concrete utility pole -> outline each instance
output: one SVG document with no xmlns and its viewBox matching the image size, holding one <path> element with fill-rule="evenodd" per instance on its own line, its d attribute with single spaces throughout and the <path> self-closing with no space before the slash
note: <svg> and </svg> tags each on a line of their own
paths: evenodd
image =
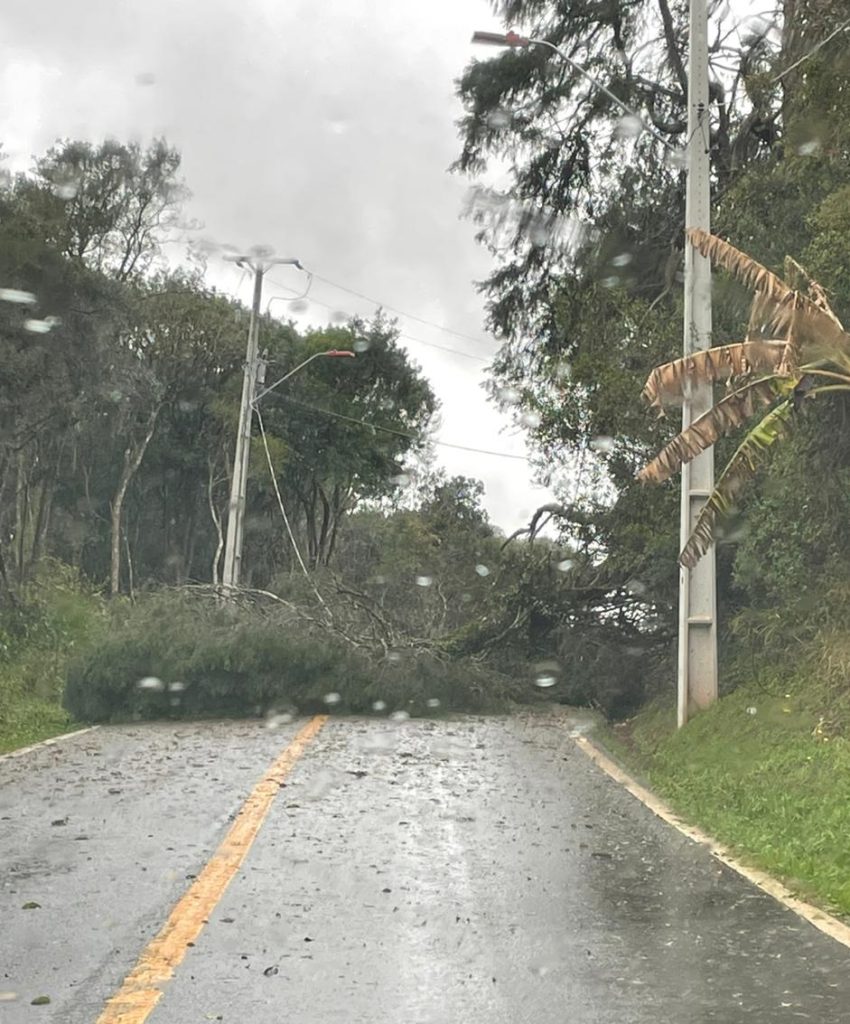
<svg viewBox="0 0 850 1024">
<path fill-rule="evenodd" d="M 301 265 L 297 259 L 264 257 L 260 258 L 245 255 L 230 257 L 238 266 L 251 269 L 254 274 L 254 288 L 245 364 L 238 430 L 232 477 L 222 580 L 223 589 L 227 590 L 240 585 L 248 468 L 249 463 L 253 405 L 260 365 L 258 357 L 258 341 L 263 279 L 266 272 L 272 265 L 292 265 L 301 270 Z"/>
<path fill-rule="evenodd" d="M 716 583 L 715 551 L 713 544 L 693 569 L 680 568 L 678 652 L 678 725 L 683 727 L 692 713 L 713 703 L 717 697 Z M 690 0 L 688 95 L 686 226 L 710 231 L 710 147 L 707 0 Z M 684 355 L 711 347 L 712 319 L 710 263 L 687 242 L 685 256 L 684 320 Z M 714 488 L 714 449 L 710 448 L 683 466 L 680 521 L 681 549 L 689 539 L 699 512 Z M 694 383 L 683 405 L 683 429 L 713 406 L 713 391 L 711 383 Z"/>
</svg>

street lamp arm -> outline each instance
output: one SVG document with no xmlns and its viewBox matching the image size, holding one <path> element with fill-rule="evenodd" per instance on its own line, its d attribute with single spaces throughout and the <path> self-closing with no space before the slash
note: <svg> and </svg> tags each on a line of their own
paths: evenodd
<svg viewBox="0 0 850 1024">
<path fill-rule="evenodd" d="M 259 400 L 272 391 L 314 360 L 323 357 L 355 357 L 355 353 L 351 351 L 334 349 L 325 351 L 317 352 L 313 354 L 289 371 L 282 377 L 274 383 L 257 394 L 254 398 L 251 404 L 255 407 Z"/>
<path fill-rule="evenodd" d="M 472 42 L 491 45 L 527 48 L 532 45 L 545 47 L 559 56 L 563 61 L 589 81 L 596 88 L 608 97 L 625 114 L 638 120 L 653 137 L 668 149 L 674 148 L 668 140 L 643 117 L 614 94 L 608 87 L 585 68 L 574 60 L 558 46 L 544 39 L 522 37 L 514 32 L 503 34 L 483 32 L 474 32 Z"/>
</svg>

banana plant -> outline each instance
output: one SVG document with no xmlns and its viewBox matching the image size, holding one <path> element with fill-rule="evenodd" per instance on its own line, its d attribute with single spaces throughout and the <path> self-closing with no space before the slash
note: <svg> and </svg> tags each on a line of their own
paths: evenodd
<svg viewBox="0 0 850 1024">
<path fill-rule="evenodd" d="M 784 280 L 724 240 L 697 229 L 687 232 L 690 241 L 700 253 L 744 283 L 754 293 L 746 339 L 740 342 L 700 351 L 654 368 L 646 383 L 642 398 L 662 417 L 667 406 L 682 404 L 694 383 L 725 383 L 726 394 L 671 441 L 638 475 L 640 482 L 656 484 L 666 480 L 719 439 L 749 424 L 759 415 L 719 477 L 678 560 L 691 569 L 712 544 L 718 519 L 728 514 L 736 497 L 765 461 L 772 447 L 789 435 L 802 403 L 827 392 L 850 391 L 850 338 L 830 306 L 823 288 L 792 259 L 786 258 Z"/>
</svg>

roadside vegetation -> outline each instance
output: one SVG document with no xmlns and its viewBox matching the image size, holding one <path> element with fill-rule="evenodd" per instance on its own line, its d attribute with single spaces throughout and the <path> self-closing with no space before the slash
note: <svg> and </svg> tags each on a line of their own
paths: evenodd
<svg viewBox="0 0 850 1024">
<path fill-rule="evenodd" d="M 595 707 L 610 721 L 629 720 L 627 750 L 677 809 L 761 864 L 847 912 L 850 866 L 843 851 L 850 723 L 850 354 L 841 322 L 850 323 L 850 127 L 842 101 L 850 89 L 845 3 L 829 0 L 788 0 L 784 22 L 728 24 L 735 12 L 718 4 L 711 145 L 716 239 L 695 239 L 716 261 L 713 348 L 696 367 L 681 364 L 684 173 L 678 154 L 685 141 L 684 3 L 597 4 L 575 18 L 561 5 L 517 0 L 500 6 L 511 26 L 575 53 L 671 140 L 669 152 L 600 94 L 587 103 L 584 78 L 555 71 L 535 48 L 511 50 L 471 63 L 457 85 L 464 111 L 456 170 L 477 182 L 490 161 L 513 169 L 513 192 L 473 188 L 468 214 L 497 261 L 484 289 L 488 327 L 501 346 L 487 374 L 491 398 L 525 431 L 537 476 L 555 496 L 509 537 L 489 522 L 471 453 L 469 474 L 450 477 L 436 469 L 437 396 L 401 339 L 398 323 L 382 314 L 303 329 L 265 314 L 258 329 L 270 382 L 328 349 L 354 351 L 355 359 L 318 359 L 264 398 L 252 442 L 241 594 L 225 608 L 217 599 L 249 311 L 205 284 L 206 263 L 223 255 L 214 240 L 191 245 L 180 270 L 163 255 L 187 225 L 179 153 L 166 142 L 60 141 L 25 173 L 0 178 L 0 749 L 22 745 L 80 722 L 186 715 L 284 715 L 324 709 L 383 714 L 502 709 L 543 699 Z M 712 537 L 717 545 L 723 700 L 677 735 L 668 710 L 675 672 L 679 465 L 710 442 L 729 467 L 684 557 L 692 563 Z M 657 409 L 681 393 L 691 371 L 718 385 L 709 433 L 677 436 L 676 415 L 658 420 L 640 402 L 641 389 Z"/>
</svg>

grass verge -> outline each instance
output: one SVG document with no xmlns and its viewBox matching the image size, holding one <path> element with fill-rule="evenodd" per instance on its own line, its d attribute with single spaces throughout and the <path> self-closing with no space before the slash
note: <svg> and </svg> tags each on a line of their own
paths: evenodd
<svg viewBox="0 0 850 1024">
<path fill-rule="evenodd" d="M 624 726 L 603 728 L 599 736 L 618 758 L 638 774 L 684 818 L 731 848 L 740 860 L 778 877 L 795 893 L 845 917 L 850 914 L 850 745 L 844 731 L 850 724 L 846 696 L 809 677 L 784 682 L 779 689 L 757 684 L 744 685 L 677 732 L 673 705 L 661 701 L 650 705 Z"/>
<path fill-rule="evenodd" d="M 97 635 L 105 620 L 103 602 L 81 584 L 71 570 L 56 563 L 45 563 L 34 582 L 27 587 L 17 607 L 5 609 L 0 617 L 0 754 L 5 753 L 78 728 L 81 724 L 61 705 L 65 676 L 69 664 Z"/>
</svg>

